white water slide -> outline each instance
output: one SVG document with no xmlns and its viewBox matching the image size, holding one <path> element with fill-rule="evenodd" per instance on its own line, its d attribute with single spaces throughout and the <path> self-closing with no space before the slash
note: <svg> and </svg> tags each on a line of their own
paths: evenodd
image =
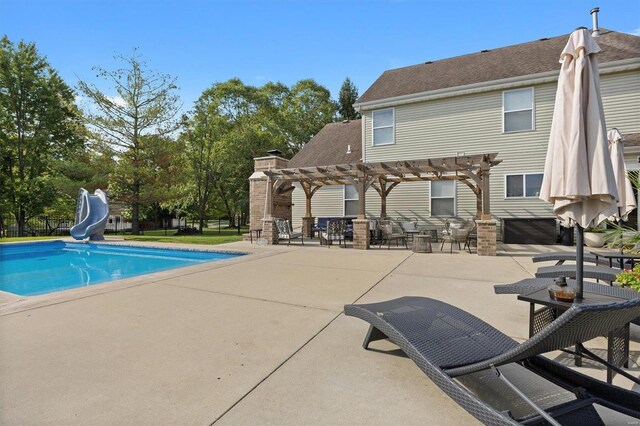
<svg viewBox="0 0 640 426">
<path fill-rule="evenodd" d="M 86 189 L 81 188 L 78 197 L 76 212 L 75 225 L 71 228 L 70 233 L 74 239 L 81 240 L 88 238 L 93 241 L 98 240 L 104 240 L 104 232 L 109 214 L 109 209 L 107 196 L 105 192 L 99 189 L 97 189 L 92 196 Z"/>
</svg>

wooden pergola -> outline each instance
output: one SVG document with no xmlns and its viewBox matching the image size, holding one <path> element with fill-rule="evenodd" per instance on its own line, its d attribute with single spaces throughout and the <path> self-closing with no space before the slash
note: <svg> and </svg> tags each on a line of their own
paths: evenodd
<svg viewBox="0 0 640 426">
<path fill-rule="evenodd" d="M 497 153 L 483 154 L 415 160 L 356 163 L 326 166 L 275 169 L 264 172 L 268 178 L 266 207 L 265 216 L 270 219 L 274 197 L 292 190 L 292 184 L 298 182 L 304 191 L 306 198 L 306 217 L 312 217 L 311 200 L 316 191 L 323 186 L 332 185 L 353 185 L 359 195 L 359 206 L 357 218 L 362 220 L 366 219 L 365 206 L 365 192 L 372 186 L 381 197 L 381 217 L 386 217 L 386 199 L 392 189 L 403 182 L 412 182 L 446 180 L 456 180 L 466 185 L 476 195 L 477 219 L 490 220 L 490 190 L 489 181 L 490 169 L 502 161 L 496 159 Z M 354 242 L 356 230 L 354 226 Z"/>
</svg>

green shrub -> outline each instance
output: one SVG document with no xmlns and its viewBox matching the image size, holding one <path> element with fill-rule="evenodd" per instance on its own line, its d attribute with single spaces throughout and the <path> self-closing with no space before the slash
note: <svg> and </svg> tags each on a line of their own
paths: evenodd
<svg viewBox="0 0 640 426">
<path fill-rule="evenodd" d="M 624 271 L 616 276 L 616 281 L 620 283 L 622 287 L 628 287 L 639 292 L 640 292 L 640 264 L 636 264 L 632 270 Z"/>
</svg>

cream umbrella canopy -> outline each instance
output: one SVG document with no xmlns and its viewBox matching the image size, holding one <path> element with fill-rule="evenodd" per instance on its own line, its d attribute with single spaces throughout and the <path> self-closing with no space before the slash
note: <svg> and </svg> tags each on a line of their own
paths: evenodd
<svg viewBox="0 0 640 426">
<path fill-rule="evenodd" d="M 619 198 L 617 203 L 618 211 L 614 218 L 626 221 L 630 212 L 634 210 L 637 206 L 634 191 L 630 181 L 627 177 L 627 172 L 624 160 L 623 135 L 615 127 L 607 132 L 611 162 L 613 167 L 613 171 L 619 195 Z"/>
<path fill-rule="evenodd" d="M 617 212 L 618 194 L 607 144 L 606 128 L 599 84 L 599 69 L 596 56 L 600 48 L 586 29 L 578 29 L 573 32 L 560 56 L 561 67 L 543 179 L 539 198 L 554 205 L 554 213 L 565 226 L 576 226 L 577 233 L 576 262 L 577 299 L 582 299 L 583 253 L 583 228 L 596 225 Z"/>
</svg>

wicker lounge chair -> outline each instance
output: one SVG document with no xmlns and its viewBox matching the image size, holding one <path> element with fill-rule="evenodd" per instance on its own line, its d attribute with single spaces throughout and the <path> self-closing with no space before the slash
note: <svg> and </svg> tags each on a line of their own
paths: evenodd
<svg viewBox="0 0 640 426">
<path fill-rule="evenodd" d="M 556 261 L 556 266 L 564 264 L 565 261 L 576 261 L 576 252 L 550 252 L 539 254 L 532 257 L 532 261 L 535 263 L 539 262 Z M 598 265 L 609 266 L 608 262 L 604 259 L 597 260 L 595 255 L 588 253 L 584 253 L 583 258 L 584 262 L 587 263 L 600 264 Z"/>
<path fill-rule="evenodd" d="M 640 418 L 640 393 L 623 389 L 589 377 L 541 356 L 540 354 L 574 345 L 618 329 L 640 315 L 640 299 L 604 305 L 584 305 L 572 307 L 533 337 L 521 344 L 471 314 L 446 303 L 422 297 L 405 297 L 380 303 L 345 306 L 345 314 L 363 319 L 371 324 L 363 345 L 367 349 L 370 342 L 387 338 L 400 347 L 434 383 L 471 414 L 486 425 L 542 424 L 546 421 L 553 424 L 601 424 L 612 422 L 611 417 L 601 421 L 601 416 L 623 416 L 612 421 L 625 423 Z M 595 405 L 608 407 L 612 412 L 596 411 Z"/>
<path fill-rule="evenodd" d="M 508 284 L 493 285 L 495 294 L 527 294 L 545 288 L 554 283 L 554 278 L 531 278 Z M 586 292 L 620 297 L 624 297 L 630 299 L 635 299 L 640 298 L 640 293 L 634 290 L 615 286 L 611 286 L 585 281 L 583 281 L 583 288 Z M 578 287 L 574 279 L 568 279 L 567 284 L 574 288 Z M 630 323 L 640 326 L 640 316 Z"/>
<path fill-rule="evenodd" d="M 615 281 L 616 277 L 621 271 L 617 269 L 610 268 L 606 266 L 585 265 L 583 269 L 583 277 L 605 281 L 610 283 Z M 555 266 L 546 266 L 538 268 L 535 274 L 536 278 L 555 278 L 560 276 L 564 276 L 572 278 L 575 278 L 576 274 L 576 265 L 559 265 Z"/>
<path fill-rule="evenodd" d="M 304 238 L 302 232 L 293 232 L 290 225 L 289 221 L 285 219 L 275 218 L 274 219 L 278 232 L 278 240 L 287 240 L 289 245 L 292 239 L 300 238 L 303 245 L 304 245 Z"/>
</svg>

